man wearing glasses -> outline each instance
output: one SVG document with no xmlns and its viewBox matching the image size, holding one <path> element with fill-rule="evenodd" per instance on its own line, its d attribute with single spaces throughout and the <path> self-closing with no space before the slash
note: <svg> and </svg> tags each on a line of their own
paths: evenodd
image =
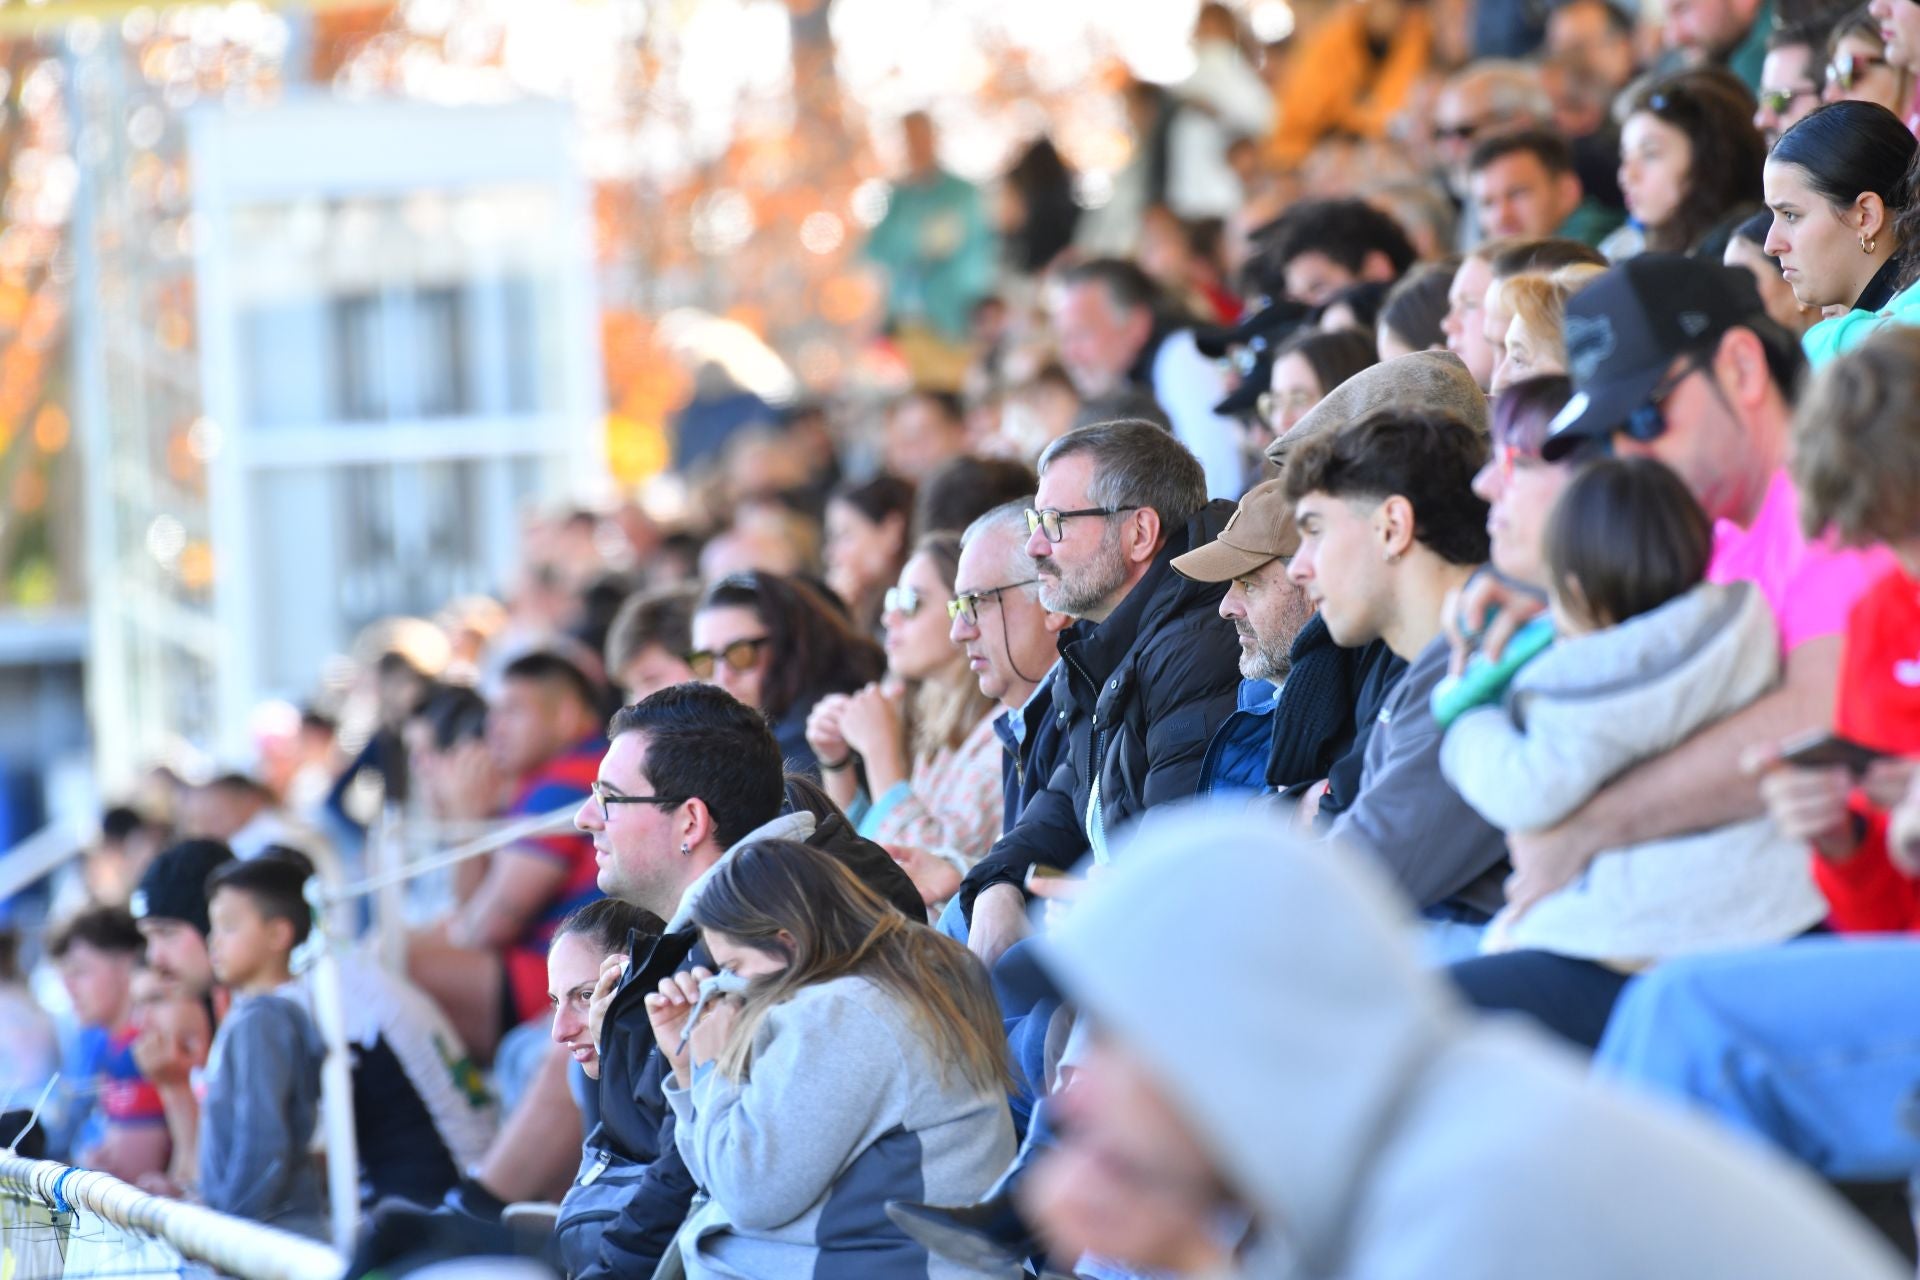
<svg viewBox="0 0 1920 1280">
<path fill-rule="evenodd" d="M 1842 633 L 1853 602 L 1892 562 L 1885 552 L 1842 551 L 1804 536 L 1786 460 L 1793 386 L 1804 364 L 1799 346 L 1767 317 L 1749 273 L 1677 255 L 1645 254 L 1612 269 L 1574 296 L 1567 308 L 1566 329 L 1573 398 L 1551 427 L 1541 455 L 1553 463 L 1589 439 L 1609 442 L 1615 453 L 1654 457 L 1676 471 L 1717 524 L 1710 581 L 1754 581 L 1774 608 L 1786 654 L 1782 686 L 1669 753 L 1632 771 L 1552 830 L 1508 835 L 1514 874 L 1506 889 L 1509 905 L 1520 911 L 1573 881 L 1600 851 L 1749 820 L 1764 813 L 1756 779 L 1742 772 L 1743 749 L 1828 725 L 1837 685 Z M 1503 613 L 1502 628 L 1523 617 L 1529 607 L 1516 599 Z"/>
<path fill-rule="evenodd" d="M 1779 26 L 1770 36 L 1761 70 L 1754 124 L 1763 134 L 1769 150 L 1786 130 L 1821 105 L 1823 87 L 1816 58 L 1825 41 L 1828 23 L 1812 20 Z"/>
<path fill-rule="evenodd" d="M 674 1123 L 662 1087 L 670 1069 L 656 1049 L 643 1000 L 667 975 L 699 965 L 716 969 L 691 922 L 692 903 L 703 883 L 732 850 L 760 839 L 796 839 L 836 858 L 871 890 L 916 920 L 925 914 L 918 889 L 882 847 L 858 836 L 839 814 L 818 820 L 809 811 L 786 812 L 782 754 L 763 716 L 716 686 L 689 682 L 664 689 L 616 713 L 608 731 L 610 743 L 574 825 L 592 841 L 601 891 L 657 915 L 667 923 L 661 937 L 635 935 L 630 954 L 608 962 L 595 989 L 589 1017 L 601 1055 L 601 1124 L 586 1141 L 579 1173 L 559 1212 L 554 1245 L 566 1274 L 576 1280 L 652 1275 L 687 1214 L 696 1188 L 675 1146 Z"/>
<path fill-rule="evenodd" d="M 951 641 L 962 650 L 983 694 L 1005 708 L 994 724 L 1005 751 L 1003 778 L 1005 797 L 1002 831 L 1011 830 L 1032 798 L 1048 785 L 1062 745 L 1054 728 L 1048 681 L 1058 660 L 1057 635 L 1074 621 L 1067 614 L 1048 611 L 1039 601 L 1039 580 L 1027 550 L 1026 500 L 997 506 L 972 522 L 962 534 L 962 549 L 955 578 L 955 598 L 948 602 Z"/>
<path fill-rule="evenodd" d="M 1172 571 L 1172 558 L 1217 536 L 1233 508 L 1224 501 L 1207 502 L 1206 478 L 1195 458 L 1166 431 L 1143 421 L 1119 421 L 1083 428 L 1058 439 L 1040 458 L 1038 492 L 1026 517 L 1040 605 L 1078 620 L 1059 635 L 1060 661 L 1049 683 L 1055 726 L 1068 747 L 1048 784 L 964 881 L 959 897 L 971 929 L 969 945 L 989 964 L 1027 931 L 1023 882 L 1033 865 L 1068 868 L 1089 851 L 1104 861 L 1108 833 L 1154 804 L 1193 795 L 1209 734 L 1234 709 L 1239 648 L 1234 630 L 1217 613 L 1222 587 L 1191 582 Z"/>
</svg>

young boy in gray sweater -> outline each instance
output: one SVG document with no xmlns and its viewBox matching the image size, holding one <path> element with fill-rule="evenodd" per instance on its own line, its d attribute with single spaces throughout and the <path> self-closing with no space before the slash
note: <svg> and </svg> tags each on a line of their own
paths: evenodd
<svg viewBox="0 0 1920 1280">
<path fill-rule="evenodd" d="M 210 1208 L 324 1239 L 326 1224 L 319 1174 L 310 1147 L 316 1125 L 324 1049 L 317 1030 L 301 1005 L 280 992 L 291 984 L 290 954 L 309 934 L 311 915 L 302 893 L 304 870 L 273 858 L 224 865 L 209 879 L 209 954 L 215 978 L 232 992 L 235 1001 L 211 1043 L 199 1141 L 200 1198 Z"/>
</svg>

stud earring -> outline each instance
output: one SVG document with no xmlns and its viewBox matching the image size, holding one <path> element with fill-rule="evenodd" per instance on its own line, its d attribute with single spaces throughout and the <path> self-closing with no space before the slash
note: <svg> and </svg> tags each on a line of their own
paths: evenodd
<svg viewBox="0 0 1920 1280">
<path fill-rule="evenodd" d="M 690 856 L 690 845 L 684 841 L 680 847 L 680 852 L 683 857 Z"/>
</svg>

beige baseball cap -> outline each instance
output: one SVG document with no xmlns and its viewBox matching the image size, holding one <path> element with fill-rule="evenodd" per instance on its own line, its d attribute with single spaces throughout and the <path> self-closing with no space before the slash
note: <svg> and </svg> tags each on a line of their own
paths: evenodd
<svg viewBox="0 0 1920 1280">
<path fill-rule="evenodd" d="M 1293 517 L 1291 503 L 1285 498 L 1283 481 L 1277 478 L 1258 485 L 1242 497 L 1236 510 L 1216 540 L 1173 559 L 1172 566 L 1185 577 L 1202 582 L 1227 582 L 1253 572 L 1274 559 L 1292 557 L 1301 543 Z"/>
</svg>

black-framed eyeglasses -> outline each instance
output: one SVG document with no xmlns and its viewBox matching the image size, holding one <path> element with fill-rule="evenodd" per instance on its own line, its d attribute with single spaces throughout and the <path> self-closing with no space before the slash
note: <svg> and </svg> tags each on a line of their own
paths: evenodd
<svg viewBox="0 0 1920 1280">
<path fill-rule="evenodd" d="M 920 594 L 916 589 L 909 587 L 893 587 L 886 590 L 883 599 L 883 612 L 897 614 L 904 618 L 911 618 L 917 614 L 923 602 Z"/>
<path fill-rule="evenodd" d="M 1788 88 L 1763 89 L 1758 95 L 1758 101 L 1765 110 L 1776 115 L 1785 113 L 1796 100 L 1805 97 L 1819 97 L 1821 88 L 1812 84 Z"/>
<path fill-rule="evenodd" d="M 1138 504 L 1113 507 L 1094 507 L 1064 511 L 1053 509 L 1026 509 L 1025 513 L 1029 535 L 1037 531 L 1043 533 L 1048 542 L 1057 544 L 1062 541 L 1065 531 L 1062 522 L 1071 518 L 1094 516 L 1109 517 L 1126 512 L 1141 509 Z"/>
<path fill-rule="evenodd" d="M 960 593 L 946 603 L 950 620 L 965 620 L 969 626 L 977 626 L 979 621 L 979 609 L 981 602 L 989 600 L 997 602 L 1002 593 L 1036 583 L 1039 579 L 1035 578 L 977 591 Z"/>
<path fill-rule="evenodd" d="M 687 654 L 686 659 L 695 676 L 702 680 L 710 679 L 715 671 L 717 662 L 723 662 L 733 672 L 742 673 L 751 669 L 758 660 L 760 650 L 770 642 L 771 636 L 740 638 L 716 650 L 697 650 Z"/>
<path fill-rule="evenodd" d="M 1437 126 L 1434 130 L 1435 141 L 1471 142 L 1485 126 L 1482 122 L 1471 122 L 1462 124 Z"/>
<path fill-rule="evenodd" d="M 1646 402 L 1629 414 L 1624 425 L 1624 432 L 1632 439 L 1645 443 L 1658 439 L 1666 433 L 1668 426 L 1664 414 L 1664 403 L 1689 376 L 1706 368 L 1703 358 L 1691 355 L 1682 366 L 1662 380 L 1650 393 Z"/>
<path fill-rule="evenodd" d="M 1843 52 L 1835 54 L 1826 69 L 1827 82 L 1843 92 L 1850 92 L 1862 76 L 1873 67 L 1891 65 L 1887 59 L 1871 55 Z"/>
<path fill-rule="evenodd" d="M 611 807 L 624 804 L 643 804 L 671 809 L 683 803 L 688 798 L 663 795 L 636 796 L 608 790 L 606 784 L 596 780 L 591 786 L 591 793 L 598 807 L 601 821 L 610 821 Z"/>
</svg>

